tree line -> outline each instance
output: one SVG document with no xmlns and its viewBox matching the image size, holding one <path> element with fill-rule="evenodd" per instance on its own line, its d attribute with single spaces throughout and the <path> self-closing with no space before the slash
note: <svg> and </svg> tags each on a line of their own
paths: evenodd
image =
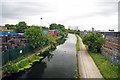
<svg viewBox="0 0 120 80">
<path fill-rule="evenodd" d="M 5 27 L 7 27 L 7 29 L 12 30 L 16 32 L 20 32 L 24 33 L 24 35 L 28 41 L 29 41 L 31 46 L 34 48 L 41 47 L 51 44 L 51 43 L 54 44 L 56 43 L 54 38 L 52 38 L 49 34 L 45 34 L 44 35 L 43 30 L 57 30 L 59 32 L 59 36 L 63 36 L 67 35 L 67 30 L 66 30 L 64 25 L 60 24 L 58 24 L 54 23 L 50 24 L 49 28 L 45 27 L 41 27 L 33 25 L 32 26 L 28 26 L 27 23 L 26 24 L 23 20 L 22 22 L 19 22 L 19 23 L 15 25 L 5 24 Z"/>
</svg>

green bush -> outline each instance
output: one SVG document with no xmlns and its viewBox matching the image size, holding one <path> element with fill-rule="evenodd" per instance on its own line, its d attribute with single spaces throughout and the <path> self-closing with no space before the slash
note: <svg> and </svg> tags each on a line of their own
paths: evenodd
<svg viewBox="0 0 120 80">
<path fill-rule="evenodd" d="M 51 40 L 52 42 L 51 36 L 47 35 L 49 34 L 44 34 L 41 28 L 40 28 L 36 26 L 33 26 L 31 27 L 27 29 L 26 29 L 24 34 L 26 38 L 30 43 L 33 48 L 42 47 L 46 46 L 46 45 L 50 44 Z"/>
<path fill-rule="evenodd" d="M 19 71 L 27 69 L 31 67 L 31 66 L 28 59 L 25 60 L 21 61 L 20 61 L 17 66 L 18 66 L 19 69 L 17 70 Z"/>
<path fill-rule="evenodd" d="M 25 65 L 26 67 L 29 63 L 29 61 L 28 60 L 24 60 L 19 63 L 18 64 L 19 69 L 20 68 L 24 68 Z"/>
<path fill-rule="evenodd" d="M 87 45 L 88 46 L 88 50 L 92 52 L 100 52 L 100 48 L 101 48 L 105 41 L 105 40 L 102 35 L 103 34 L 101 34 L 97 32 L 91 32 L 93 33 L 88 33 L 86 34 L 82 37 L 83 43 Z"/>
<path fill-rule="evenodd" d="M 29 58 L 28 60 L 30 65 L 31 64 L 33 63 L 33 58 Z"/>
<path fill-rule="evenodd" d="M 6 74 L 12 73 L 16 73 L 22 70 L 30 68 L 32 63 L 33 63 L 40 60 L 42 58 L 44 58 L 36 55 L 32 55 L 34 56 L 28 58 L 24 60 L 21 60 L 19 63 L 15 64 L 17 63 L 10 61 L 12 62 L 9 62 L 5 65 L 3 67 L 3 72 Z"/>
<path fill-rule="evenodd" d="M 33 56 L 29 58 L 28 59 L 29 64 L 32 64 L 34 62 L 39 61 L 42 57 L 34 55 L 35 56 Z"/>
<path fill-rule="evenodd" d="M 7 64 L 3 66 L 3 72 L 6 73 L 14 73 L 18 72 L 18 67 L 15 63 L 11 62 L 8 62 Z"/>
</svg>

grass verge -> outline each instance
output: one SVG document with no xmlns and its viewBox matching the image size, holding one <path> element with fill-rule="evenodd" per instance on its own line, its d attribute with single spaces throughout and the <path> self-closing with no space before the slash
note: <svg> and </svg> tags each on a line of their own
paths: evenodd
<svg viewBox="0 0 120 80">
<path fill-rule="evenodd" d="M 94 61 L 99 69 L 101 73 L 106 80 L 120 80 L 118 78 L 120 77 L 119 73 L 119 69 L 117 65 L 115 65 L 109 61 L 106 57 L 99 53 L 95 53 L 89 52 Z"/>
<path fill-rule="evenodd" d="M 77 52 L 80 51 L 80 41 L 78 35 L 76 35 L 77 40 L 76 43 L 76 48 Z"/>
</svg>

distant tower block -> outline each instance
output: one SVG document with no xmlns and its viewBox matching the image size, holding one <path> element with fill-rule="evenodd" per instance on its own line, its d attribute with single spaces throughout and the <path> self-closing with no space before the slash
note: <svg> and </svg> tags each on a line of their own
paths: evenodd
<svg viewBox="0 0 120 80">
<path fill-rule="evenodd" d="M 92 26 L 92 32 L 94 32 L 94 28 Z"/>
<path fill-rule="evenodd" d="M 78 26 L 76 26 L 76 30 L 78 30 Z"/>
<path fill-rule="evenodd" d="M 120 33 L 120 0 L 118 3 L 118 30 Z"/>
<path fill-rule="evenodd" d="M 70 26 L 67 28 L 70 29 Z"/>
<path fill-rule="evenodd" d="M 74 30 L 78 30 L 78 26 L 69 26 L 68 30 L 69 29 Z"/>
</svg>

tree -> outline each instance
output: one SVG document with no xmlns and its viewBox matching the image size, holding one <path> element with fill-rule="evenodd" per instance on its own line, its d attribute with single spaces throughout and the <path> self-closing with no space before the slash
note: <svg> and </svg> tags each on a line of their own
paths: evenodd
<svg viewBox="0 0 120 80">
<path fill-rule="evenodd" d="M 52 25 L 51 23 L 49 29 L 52 30 L 56 30 L 60 31 L 60 35 L 63 36 L 67 34 L 67 30 L 66 30 L 64 25 L 53 23 Z"/>
<path fill-rule="evenodd" d="M 101 34 L 97 32 L 93 32 L 91 33 L 85 34 L 83 37 L 83 43 L 87 45 L 89 50 L 92 52 L 99 52 L 101 47 L 102 47 L 103 43 L 104 45 L 105 40 L 102 35 L 103 34 Z"/>
<path fill-rule="evenodd" d="M 80 30 L 73 30 L 73 34 L 74 33 L 78 35 L 80 35 Z"/>
<path fill-rule="evenodd" d="M 9 24 L 5 24 L 5 26 L 8 30 L 10 26 Z"/>
<path fill-rule="evenodd" d="M 15 30 L 16 29 L 16 25 L 5 24 L 5 27 L 10 30 Z"/>
<path fill-rule="evenodd" d="M 56 23 L 52 23 L 52 25 L 51 23 L 49 29 L 51 30 L 55 29 L 59 29 L 58 25 Z"/>
<path fill-rule="evenodd" d="M 59 27 L 64 33 L 65 31 L 66 30 L 64 25 L 58 24 Z"/>
<path fill-rule="evenodd" d="M 26 23 L 23 21 L 21 22 L 19 22 L 16 26 L 16 27 L 15 31 L 18 32 L 25 32 L 25 28 L 26 30 L 28 28 Z"/>
<path fill-rule="evenodd" d="M 48 44 L 50 44 L 51 40 L 52 41 L 50 36 L 46 34 L 43 33 L 41 28 L 40 28 L 36 26 L 33 26 L 25 30 L 25 36 L 27 39 L 27 41 L 28 39 L 30 43 L 33 48 L 42 47 Z"/>
<path fill-rule="evenodd" d="M 64 25 L 58 24 L 61 36 L 62 35 L 63 36 L 65 34 L 67 34 L 67 30 L 66 30 Z"/>
</svg>

